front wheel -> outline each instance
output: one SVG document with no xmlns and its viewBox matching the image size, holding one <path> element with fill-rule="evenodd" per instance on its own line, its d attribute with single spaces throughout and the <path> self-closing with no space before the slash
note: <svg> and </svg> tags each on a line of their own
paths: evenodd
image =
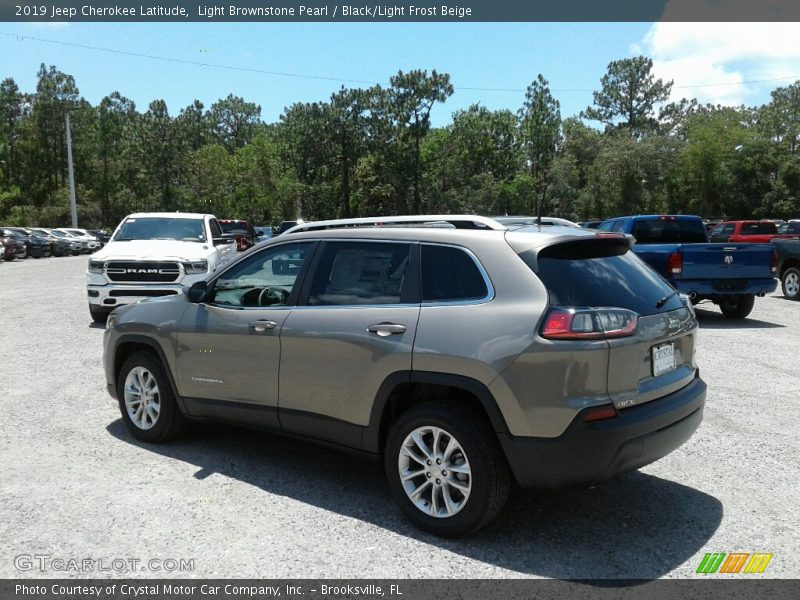
<svg viewBox="0 0 800 600">
<path fill-rule="evenodd" d="M 185 419 L 180 411 L 160 360 L 154 354 L 147 352 L 136 352 L 125 361 L 117 379 L 117 395 L 123 420 L 129 432 L 137 439 L 148 442 L 164 442 L 177 437 L 183 429 Z"/>
<path fill-rule="evenodd" d="M 755 295 L 737 295 L 722 299 L 719 303 L 721 311 L 726 318 L 731 319 L 743 319 L 747 317 L 754 307 Z"/>
<path fill-rule="evenodd" d="M 800 269 L 792 267 L 786 270 L 781 278 L 782 290 L 785 297 L 792 300 L 800 300 Z"/>
<path fill-rule="evenodd" d="M 451 537 L 472 534 L 495 518 L 506 502 L 511 482 L 510 471 L 495 434 L 482 417 L 468 407 L 438 402 L 416 405 L 401 415 L 391 428 L 384 450 L 384 465 L 391 493 L 405 515 L 421 529 L 440 536 Z"/>
</svg>

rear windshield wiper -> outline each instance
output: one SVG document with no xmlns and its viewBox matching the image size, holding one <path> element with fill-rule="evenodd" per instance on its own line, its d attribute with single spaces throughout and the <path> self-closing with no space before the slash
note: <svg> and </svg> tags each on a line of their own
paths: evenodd
<svg viewBox="0 0 800 600">
<path fill-rule="evenodd" d="M 662 307 L 674 296 L 680 293 L 678 290 L 674 290 L 663 297 L 656 303 L 655 308 L 658 309 Z"/>
</svg>

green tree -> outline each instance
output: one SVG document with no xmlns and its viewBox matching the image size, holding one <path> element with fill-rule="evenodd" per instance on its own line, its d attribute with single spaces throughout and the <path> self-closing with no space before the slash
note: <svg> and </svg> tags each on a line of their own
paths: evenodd
<svg viewBox="0 0 800 600">
<path fill-rule="evenodd" d="M 528 86 L 524 103 L 518 114 L 521 140 L 527 167 L 537 190 L 530 200 L 529 212 L 534 213 L 537 202 L 544 202 L 549 180 L 550 168 L 557 152 L 561 126 L 560 104 L 551 94 L 548 82 L 540 73 L 536 80 Z"/>
<path fill-rule="evenodd" d="M 440 74 L 434 69 L 429 76 L 427 70 L 413 70 L 407 73 L 400 71 L 390 78 L 390 86 L 387 99 L 396 124 L 401 131 L 403 138 L 409 142 L 412 171 L 412 183 L 413 195 L 410 209 L 413 214 L 420 214 L 422 192 L 421 188 L 422 174 L 421 145 L 430 128 L 430 114 L 433 107 L 437 102 L 443 103 L 453 94 L 454 90 L 448 74 Z"/>
<path fill-rule="evenodd" d="M 632 137 L 638 138 L 657 129 L 658 122 L 655 116 L 655 106 L 669 99 L 673 82 L 655 78 L 652 72 L 653 64 L 652 59 L 642 56 L 610 62 L 607 72 L 601 79 L 601 90 L 593 92 L 593 106 L 586 108 L 581 114 L 582 118 L 599 121 L 605 124 L 608 132 L 617 129 L 625 131 Z"/>
</svg>

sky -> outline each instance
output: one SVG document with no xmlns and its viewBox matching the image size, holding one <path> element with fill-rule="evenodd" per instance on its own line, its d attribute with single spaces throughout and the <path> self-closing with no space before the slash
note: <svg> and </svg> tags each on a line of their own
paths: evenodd
<svg viewBox="0 0 800 600">
<path fill-rule="evenodd" d="M 261 105 L 263 120 L 273 123 L 291 103 L 326 100 L 341 87 L 366 87 L 374 83 L 388 85 L 389 77 L 399 70 L 424 69 L 449 73 L 456 93 L 431 114 L 435 126 L 448 123 L 453 112 L 478 103 L 490 109 L 517 109 L 523 104 L 525 87 L 540 73 L 549 81 L 552 93 L 560 101 L 562 117 L 574 116 L 589 105 L 609 62 L 641 54 L 653 57 L 656 76 L 674 81 L 673 98 L 696 97 L 702 102 L 757 105 L 768 102 L 770 90 L 800 80 L 800 23 L 391 23 L 110 23 L 28 24 L 0 23 L 0 78 L 13 77 L 22 91 L 34 91 L 39 64 L 46 63 L 74 76 L 82 96 L 94 105 L 114 90 L 133 100 L 142 112 L 153 99 L 164 99 L 173 115 L 198 98 L 207 106 L 231 93 Z M 174 59 L 168 61 L 140 55 Z"/>
</svg>

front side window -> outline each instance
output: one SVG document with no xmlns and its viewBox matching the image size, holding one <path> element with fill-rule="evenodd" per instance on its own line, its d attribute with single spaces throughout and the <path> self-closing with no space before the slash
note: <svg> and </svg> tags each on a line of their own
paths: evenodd
<svg viewBox="0 0 800 600">
<path fill-rule="evenodd" d="M 409 297 L 410 289 L 408 281 L 411 245 L 404 243 L 354 242 L 331 242 L 326 244 L 314 277 L 309 294 L 308 304 L 312 306 L 337 305 L 382 305 L 407 303 L 415 301 Z"/>
<path fill-rule="evenodd" d="M 127 218 L 121 226 L 113 241 L 150 240 L 175 240 L 199 242 L 207 242 L 203 219 L 148 217 Z"/>
<path fill-rule="evenodd" d="M 422 302 L 443 302 L 476 301 L 486 298 L 489 292 L 486 282 L 474 260 L 469 254 L 462 249 L 448 246 L 423 245 L 421 251 Z"/>
<path fill-rule="evenodd" d="M 263 250 L 229 269 L 215 281 L 212 302 L 220 306 L 241 307 L 274 307 L 287 306 L 291 295 L 312 244 L 308 242 L 302 243 L 284 244 Z"/>
</svg>

